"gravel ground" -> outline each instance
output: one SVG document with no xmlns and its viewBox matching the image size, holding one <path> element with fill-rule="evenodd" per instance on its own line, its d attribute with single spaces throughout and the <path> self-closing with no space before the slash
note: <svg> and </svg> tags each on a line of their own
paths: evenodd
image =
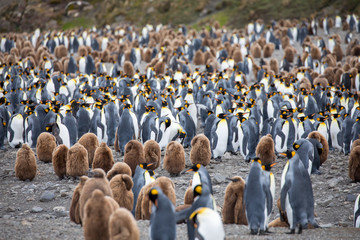
<svg viewBox="0 0 360 240">
<path fill-rule="evenodd" d="M 0 239 L 83 239 L 82 227 L 70 222 L 68 211 L 70 207 L 72 193 L 79 180 L 59 180 L 55 174 L 51 163 L 45 163 L 38 161 L 38 172 L 36 178 L 31 182 L 24 182 L 15 178 L 14 167 L 17 149 L 9 149 L 3 153 L 0 159 L 1 169 L 0 175 L 2 183 L 0 187 Z M 314 191 L 316 219 L 322 228 L 313 230 L 305 230 L 302 235 L 291 236 L 297 238 L 322 239 L 354 239 L 360 237 L 360 229 L 353 228 L 353 208 L 355 199 L 360 190 L 360 183 L 351 183 L 348 177 L 348 157 L 335 152 L 330 154 L 328 159 L 321 168 L 322 175 L 311 175 Z M 237 175 L 245 179 L 251 165 L 244 162 L 243 158 L 237 155 L 231 155 L 227 153 L 221 162 L 212 161 L 207 168 L 212 179 L 215 199 L 220 210 L 223 205 L 225 190 L 228 183 L 225 178 Z M 193 176 L 190 172 L 177 177 L 171 177 L 162 167 L 156 170 L 156 175 L 170 177 L 175 184 L 177 205 L 182 204 L 184 195 L 189 181 Z M 235 239 L 264 238 L 260 236 L 250 236 L 247 226 L 231 225 L 225 225 L 225 231 L 228 239 Z M 279 196 L 281 173 L 287 159 L 276 159 L 279 163 L 273 169 L 276 180 L 276 200 Z M 284 234 L 290 230 L 283 228 L 271 228 L 272 233 L 268 234 L 265 238 L 283 239 L 288 239 L 290 235 Z M 148 238 L 149 221 L 137 221 L 141 232 L 141 239 Z M 187 239 L 186 224 L 180 224 L 177 228 L 177 239 Z M 54 199 L 47 202 L 42 202 L 42 196 L 46 191 L 49 195 L 54 194 Z M 274 208 L 270 220 L 277 218 L 278 210 Z M 186 149 L 187 168 L 191 165 L 189 159 L 189 149 Z M 119 154 L 113 151 L 116 161 L 122 160 Z"/>
</svg>

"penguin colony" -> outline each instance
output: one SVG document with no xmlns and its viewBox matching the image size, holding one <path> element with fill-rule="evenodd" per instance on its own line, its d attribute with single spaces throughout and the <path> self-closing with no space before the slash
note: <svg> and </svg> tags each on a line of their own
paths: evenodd
<svg viewBox="0 0 360 240">
<path fill-rule="evenodd" d="M 189 240 L 199 236 L 205 239 L 223 239 L 225 235 L 221 218 L 217 212 L 210 178 L 204 165 L 209 164 L 209 156 L 219 162 L 225 153 L 240 154 L 251 166 L 246 181 L 237 177 L 232 178 L 225 197 L 224 205 L 233 206 L 233 217 L 230 209 L 225 209 L 222 216 L 225 223 L 248 224 L 251 234 L 268 232 L 268 221 L 275 199 L 275 181 L 271 171 L 275 154 L 286 155 L 289 159 L 282 174 L 280 192 L 280 206 L 287 219 L 292 234 L 297 226 L 299 234 L 307 225 L 318 226 L 314 219 L 314 202 L 310 174 L 321 172 L 320 167 L 332 151 L 341 151 L 346 155 L 350 154 L 349 175 L 353 181 L 359 181 L 359 149 L 352 146 L 360 136 L 360 107 L 359 103 L 360 79 L 360 44 L 356 37 L 360 30 L 360 21 L 356 15 L 347 15 L 336 27 L 349 32 L 344 40 L 337 34 L 332 34 L 328 17 L 321 20 L 315 19 L 272 22 L 266 29 L 263 20 L 248 24 L 244 29 L 229 31 L 216 25 L 199 33 L 182 26 L 177 30 L 164 26 L 146 25 L 141 32 L 130 26 L 62 32 L 52 31 L 41 34 L 39 29 L 30 34 L 4 34 L 0 42 L 0 116 L 2 121 L 0 135 L 0 146 L 3 150 L 5 139 L 12 148 L 22 147 L 18 152 L 15 171 L 17 177 L 23 180 L 34 178 L 33 174 L 27 176 L 21 171 L 26 164 L 34 166 L 34 154 L 26 144 L 36 149 L 39 160 L 47 162 L 53 161 L 55 171 L 58 176 L 82 176 L 71 201 L 70 220 L 83 225 L 85 239 L 120 238 L 118 232 L 126 234 L 125 238 L 138 239 L 139 235 L 134 216 L 139 219 L 150 219 L 150 235 L 152 239 L 176 236 L 176 222 L 187 222 Z M 187 171 L 194 171 L 191 187 L 194 202 L 175 213 L 175 186 L 169 178 L 161 177 L 156 179 L 149 163 L 159 166 L 159 150 L 168 149 L 169 143 L 180 145 L 179 154 L 184 155 L 183 148 L 193 147 L 191 157 L 194 166 Z M 182 155 L 181 162 L 164 160 L 164 168 L 177 175 L 184 169 Z M 112 146 L 124 156 L 124 161 L 130 168 L 115 164 L 106 146 Z M 148 156 L 149 148 L 145 153 L 142 144 L 148 141 L 156 144 L 153 156 Z M 354 225 L 359 227 L 359 199 L 354 210 Z M 282 61 L 272 58 L 274 50 L 284 50 Z M 317 27 L 323 27 L 327 37 L 323 39 L 317 36 Z M 92 170 L 92 178 L 84 176 L 90 167 L 103 167 Z M 106 162 L 98 162 L 97 153 L 106 155 Z M 299 191 L 306 196 L 306 201 L 297 202 Z M 302 53 L 295 52 L 294 44 L 302 44 Z M 203 128 L 204 136 L 195 137 L 197 128 Z M 139 71 L 143 63 L 147 63 L 144 74 Z M 138 198 L 129 190 L 136 187 Z M 232 199 L 231 192 L 238 195 L 238 199 Z M 97 152 L 100 143 L 104 153 Z M 341 48 L 342 41 L 347 44 L 346 49 Z M 127 199 L 112 199 L 120 195 Z"/>
</svg>

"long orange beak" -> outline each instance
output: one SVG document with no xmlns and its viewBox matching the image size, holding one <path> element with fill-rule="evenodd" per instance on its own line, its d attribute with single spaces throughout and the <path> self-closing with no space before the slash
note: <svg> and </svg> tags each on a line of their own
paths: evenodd
<svg viewBox="0 0 360 240">
<path fill-rule="evenodd" d="M 278 153 L 281 155 L 286 157 L 288 155 L 285 153 Z"/>
<path fill-rule="evenodd" d="M 279 163 L 277 162 L 275 162 L 271 164 L 270 167 L 272 167 L 276 165 L 277 164 Z M 286 154 L 285 153 L 285 155 L 286 155 Z"/>
</svg>

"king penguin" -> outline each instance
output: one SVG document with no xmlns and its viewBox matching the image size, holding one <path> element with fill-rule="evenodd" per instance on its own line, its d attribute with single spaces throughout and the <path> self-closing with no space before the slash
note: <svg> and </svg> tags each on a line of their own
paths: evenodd
<svg viewBox="0 0 360 240">
<path fill-rule="evenodd" d="M 32 111 L 28 111 L 27 114 L 28 115 L 25 119 L 24 128 L 25 133 L 24 134 L 25 138 L 25 142 L 32 148 L 34 148 L 36 147 L 37 139 L 41 132 L 41 128 L 40 123 L 36 115 L 36 112 L 35 115 Z"/>
<path fill-rule="evenodd" d="M 262 172 L 261 162 L 259 158 L 255 158 L 252 164 L 247 178 L 246 183 L 244 194 L 244 199 L 246 212 L 246 216 L 248 221 L 248 225 L 251 232 L 251 234 L 264 234 L 268 227 L 268 214 L 272 212 L 273 199 L 270 188 L 266 183 L 264 176 Z"/>
<path fill-rule="evenodd" d="M 215 123 L 212 128 L 211 133 L 211 139 L 210 143 L 211 143 L 212 154 L 213 158 L 220 160 L 221 158 L 224 154 L 226 150 L 228 137 L 228 126 L 226 118 L 226 114 L 220 113 L 217 117 L 219 118 L 213 123 Z"/>
<path fill-rule="evenodd" d="M 160 188 L 154 187 L 149 192 L 149 199 L 153 202 L 152 211 L 150 219 L 150 239 L 154 240 L 161 239 L 176 239 L 176 230 L 175 211 L 175 207 L 165 194 L 164 194 Z"/>
<path fill-rule="evenodd" d="M 133 186 L 132 190 L 134 194 L 134 203 L 132 211 L 132 212 L 135 217 L 135 212 L 137 201 L 138 196 L 140 191 L 142 187 L 152 182 L 152 180 L 149 172 L 147 169 L 147 167 L 151 166 L 153 164 L 141 163 L 136 167 L 135 172 L 133 178 Z"/>
<path fill-rule="evenodd" d="M 115 145 L 119 146 L 119 148 L 122 154 L 124 154 L 124 148 L 127 143 L 131 140 L 135 138 L 135 130 L 132 117 L 131 116 L 129 108 L 125 108 L 122 113 L 117 130 L 118 142 L 115 142 Z"/>
<path fill-rule="evenodd" d="M 318 227 L 318 225 L 315 221 L 314 214 L 314 200 L 312 187 L 310 177 L 301 160 L 300 159 L 298 154 L 293 151 L 288 155 L 292 157 L 288 160 L 284 168 L 281 179 L 281 195 L 280 193 L 281 208 L 285 210 L 287 214 L 287 218 L 290 226 L 291 234 L 294 234 L 296 226 L 299 225 L 299 233 L 301 233 L 303 228 L 307 227 L 308 222 L 314 226 L 314 227 Z"/>
</svg>

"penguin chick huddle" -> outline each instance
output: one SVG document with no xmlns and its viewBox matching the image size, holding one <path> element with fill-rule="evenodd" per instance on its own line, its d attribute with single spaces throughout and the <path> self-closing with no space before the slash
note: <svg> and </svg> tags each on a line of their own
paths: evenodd
<svg viewBox="0 0 360 240">
<path fill-rule="evenodd" d="M 238 190 L 243 201 L 232 200 L 237 214 L 244 214 L 233 218 L 238 223 L 248 223 L 251 233 L 265 233 L 268 229 L 268 217 L 274 201 L 275 184 L 273 175 L 269 172 L 277 155 L 285 154 L 289 159 L 281 179 L 280 208 L 286 217 L 292 234 L 299 226 L 299 232 L 309 224 L 318 227 L 314 219 L 314 202 L 310 174 L 318 174 L 330 151 L 340 151 L 347 156 L 360 134 L 359 96 L 360 86 L 360 47 L 359 40 L 360 20 L 354 14 L 341 18 L 315 18 L 308 20 L 279 20 L 266 27 L 260 19 L 241 29 L 229 30 L 216 25 L 198 32 L 181 25 L 178 30 L 164 25 L 147 25 L 141 29 L 127 25 L 112 27 L 41 32 L 4 34 L 0 42 L 0 146 L 3 150 L 5 141 L 12 149 L 23 146 L 17 158 L 28 157 L 16 163 L 33 165 L 34 159 L 26 145 L 37 150 L 39 159 L 49 163 L 49 150 L 53 159 L 59 159 L 56 175 L 65 176 L 60 167 L 66 166 L 65 175 L 82 178 L 74 193 L 71 210 L 72 221 L 83 224 L 86 239 L 110 238 L 117 232 L 113 224 L 119 223 L 119 218 L 134 219 L 127 211 L 117 211 L 119 204 L 124 204 L 134 215 L 151 220 L 150 235 L 155 239 L 166 233 L 169 238 L 175 237 L 174 223 L 186 221 L 190 240 L 199 235 L 205 239 L 225 237 L 221 219 L 216 210 L 210 177 L 203 165 L 209 164 L 210 157 L 220 162 L 225 153 L 239 154 L 248 162 L 253 159 L 246 182 L 235 177 L 230 180 L 241 185 Z M 155 180 L 147 163 L 158 165 L 160 156 L 158 147 L 153 157 L 143 153 L 143 143 L 158 143 L 160 150 L 166 150 L 164 168 L 172 174 L 179 175 L 185 169 L 184 148 L 191 147 L 194 176 L 192 180 L 193 204 L 175 213 L 175 188 L 170 179 L 160 177 Z M 105 146 L 98 143 L 105 143 L 124 155 L 124 162 L 130 166 L 133 185 L 130 178 L 116 175 L 124 170 L 122 166 L 110 169 L 114 161 Z M 113 190 L 104 170 L 94 168 L 91 179 L 84 176 L 90 167 L 101 167 L 111 171 L 114 188 L 130 200 L 113 199 Z M 358 181 L 360 159 L 354 147 L 350 155 L 351 179 Z M 168 219 L 168 229 L 161 232 L 153 230 L 163 226 L 164 219 Z M 299 192 L 306 194 L 306 201 L 298 202 L 299 198 L 294 200 Z M 103 164 L 96 155 L 108 156 L 109 163 Z M 277 49 L 284 51 L 281 59 L 272 56 Z M 51 149 L 42 149 L 43 139 L 52 145 Z M 130 234 L 137 231 L 134 224 L 128 224 Z M 323 28 L 325 38 L 318 36 L 318 28 Z M 24 176 L 16 174 L 20 179 L 32 179 L 34 175 Z M 344 38 L 339 35 L 340 28 L 347 32 Z M 199 129 L 205 134 L 200 137 L 195 137 Z M 60 154 L 57 144 L 68 153 Z M 98 224 L 97 217 L 105 220 Z M 295 50 L 300 44 L 302 52 Z M 144 186 L 152 186 L 146 192 Z M 108 234 L 99 235 L 97 230 Z"/>
</svg>

